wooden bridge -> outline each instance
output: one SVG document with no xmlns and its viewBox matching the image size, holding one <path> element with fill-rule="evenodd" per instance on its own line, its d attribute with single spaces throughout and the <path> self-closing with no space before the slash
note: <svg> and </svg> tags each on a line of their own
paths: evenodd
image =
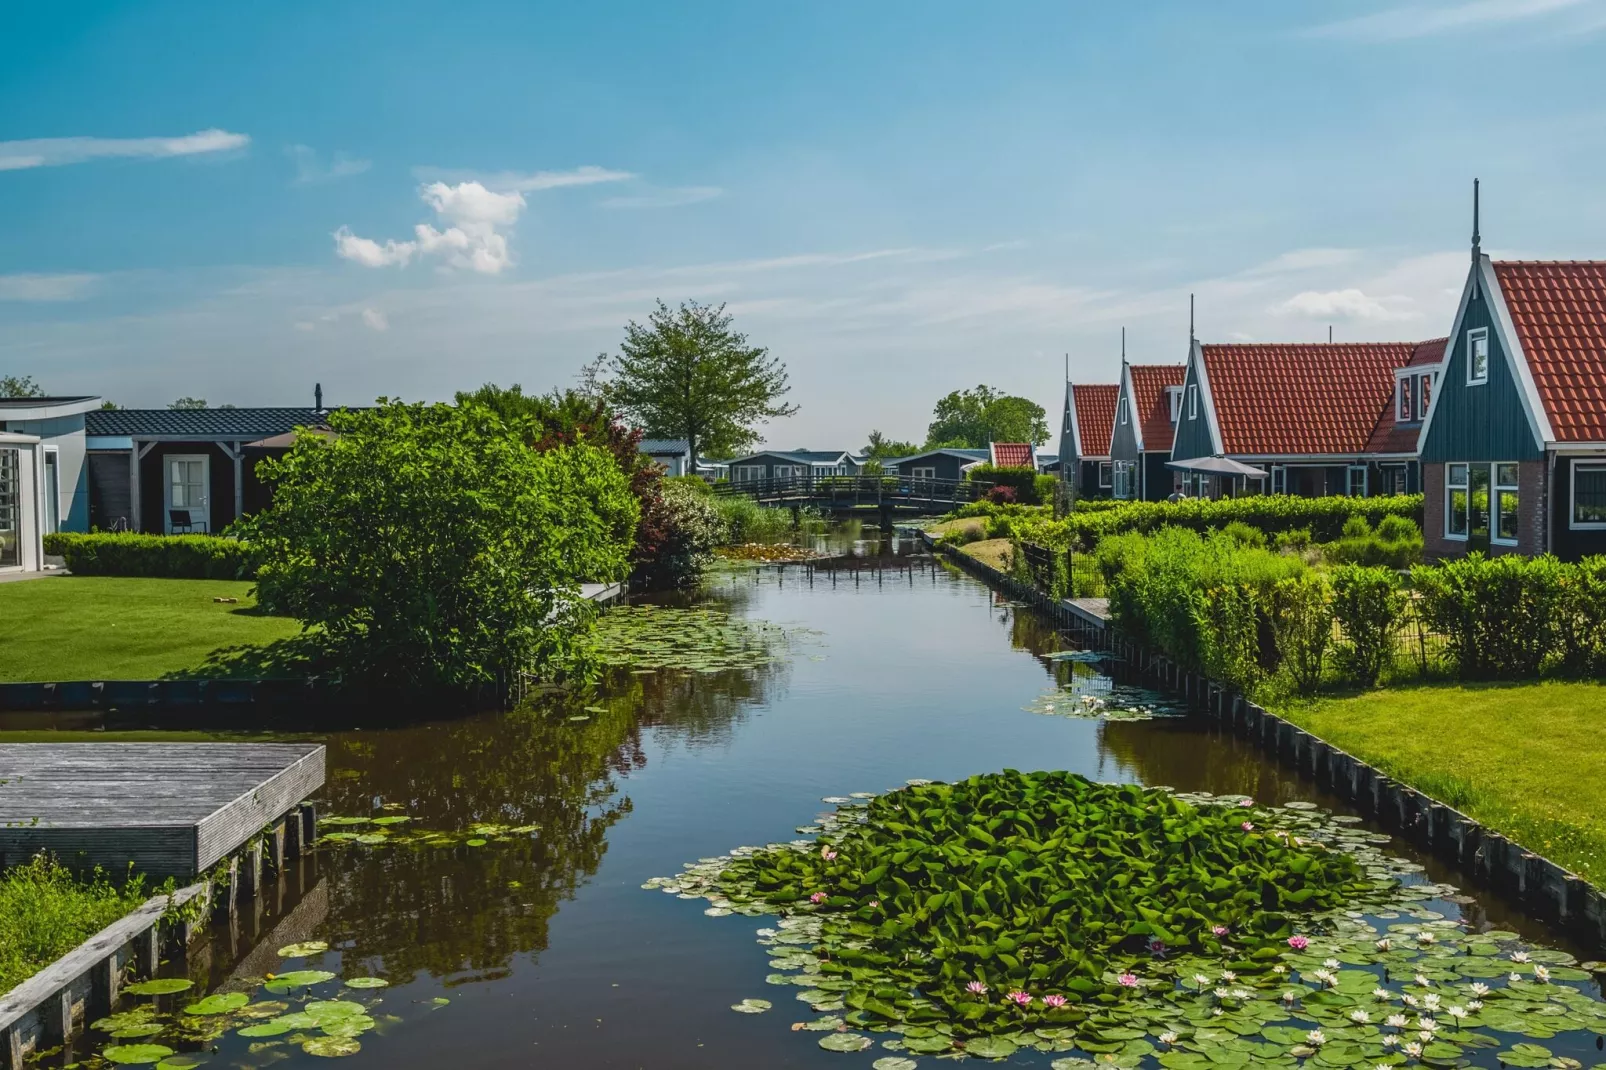
<svg viewBox="0 0 1606 1070">
<path fill-rule="evenodd" d="M 896 513 L 920 515 L 941 514 L 984 496 L 993 484 L 982 481 L 902 477 L 894 475 L 861 476 L 789 476 L 715 484 L 715 495 L 748 497 L 761 504 L 783 506 L 811 506 L 823 511 L 843 512 L 861 509 L 877 509 L 884 517 Z"/>
</svg>

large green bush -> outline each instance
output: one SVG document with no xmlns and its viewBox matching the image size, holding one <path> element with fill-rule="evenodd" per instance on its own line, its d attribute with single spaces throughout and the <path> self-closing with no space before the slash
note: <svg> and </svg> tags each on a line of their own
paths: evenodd
<svg viewBox="0 0 1606 1070">
<path fill-rule="evenodd" d="M 1333 609 L 1345 637 L 1337 651 L 1340 662 L 1353 680 L 1365 687 L 1374 686 L 1394 662 L 1394 638 L 1407 604 L 1398 574 L 1388 568 L 1350 564 L 1341 566 L 1333 572 Z"/>
<path fill-rule="evenodd" d="M 1373 530 L 1364 516 L 1354 515 L 1345 523 L 1340 539 L 1323 547 L 1327 559 L 1335 563 L 1386 567 L 1398 570 L 1406 569 L 1423 562 L 1424 538 L 1417 525 L 1407 517 L 1392 514 L 1383 518 Z"/>
<path fill-rule="evenodd" d="M 69 570 L 76 575 L 87 575 L 191 579 L 250 579 L 256 574 L 250 546 L 235 538 L 210 535 L 164 535 L 137 533 L 79 533 L 57 532 L 44 536 L 45 553 L 63 557 Z"/>
<path fill-rule="evenodd" d="M 966 478 L 975 481 L 989 483 L 996 486 L 1013 488 L 1015 495 L 1015 501 L 1023 505 L 1042 505 L 1046 501 L 1039 494 L 1038 474 L 1035 468 L 1028 466 L 995 466 L 985 462 L 967 469 Z M 1052 495 L 1052 486 L 1048 490 Z"/>
<path fill-rule="evenodd" d="M 1424 615 L 1434 628 L 1449 637 L 1449 656 L 1460 677 L 1475 679 L 1522 679 L 1536 677 L 1548 658 L 1561 653 L 1563 597 L 1563 577 L 1582 567 L 1565 565 L 1552 556 L 1530 557 L 1512 554 L 1491 558 L 1475 552 L 1463 558 L 1412 570 L 1412 583 L 1421 594 Z M 1606 605 L 1580 606 L 1573 602 L 1571 608 L 1582 610 L 1581 619 L 1569 625 L 1575 635 L 1606 613 Z"/>
<path fill-rule="evenodd" d="M 753 543 L 780 543 L 789 541 L 795 531 L 791 511 L 784 507 L 762 506 L 744 495 L 719 496 L 715 501 L 725 527 L 725 541 L 732 546 Z"/>
<path fill-rule="evenodd" d="M 260 551 L 258 583 L 260 601 L 320 631 L 332 662 L 349 677 L 381 683 L 413 697 L 511 682 L 518 673 L 561 669 L 579 652 L 593 609 L 579 597 L 581 582 L 618 580 L 627 573 L 640 507 L 612 454 L 583 442 L 542 450 L 527 444 L 527 427 L 473 400 L 457 405 L 406 404 L 382 399 L 375 409 L 331 413 L 335 439 L 305 436 L 281 459 L 264 461 L 259 470 L 276 487 L 272 507 L 244 522 L 242 534 Z"/>
<path fill-rule="evenodd" d="M 1326 577 L 1320 573 L 1312 572 L 1281 580 L 1272 590 L 1272 622 L 1277 649 L 1296 689 L 1303 694 L 1315 693 L 1321 685 L 1328 652 L 1333 640 L 1334 613 L 1332 588 Z"/>
<path fill-rule="evenodd" d="M 667 479 L 660 484 L 659 529 L 661 533 L 653 559 L 638 562 L 632 577 L 632 590 L 638 582 L 650 589 L 685 587 L 696 582 L 712 558 L 712 550 L 726 542 L 728 528 L 719 508 L 701 480 Z"/>
</svg>

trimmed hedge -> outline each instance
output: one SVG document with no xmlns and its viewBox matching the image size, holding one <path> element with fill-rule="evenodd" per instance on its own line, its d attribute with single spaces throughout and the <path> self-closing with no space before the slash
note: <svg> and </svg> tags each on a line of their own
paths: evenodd
<svg viewBox="0 0 1606 1070">
<path fill-rule="evenodd" d="M 967 470 L 966 479 L 991 483 L 998 487 L 1008 487 L 1014 490 L 1013 501 L 1025 505 L 1038 505 L 1044 503 L 1039 494 L 1038 474 L 1035 468 L 1024 466 L 1007 466 L 997 467 L 985 462 Z"/>
<path fill-rule="evenodd" d="M 69 570 L 76 575 L 87 575 L 189 579 L 251 579 L 255 577 L 255 564 L 250 546 L 236 539 L 212 535 L 164 535 L 133 533 L 76 533 L 58 532 L 44 536 L 45 553 L 63 557 Z"/>
</svg>

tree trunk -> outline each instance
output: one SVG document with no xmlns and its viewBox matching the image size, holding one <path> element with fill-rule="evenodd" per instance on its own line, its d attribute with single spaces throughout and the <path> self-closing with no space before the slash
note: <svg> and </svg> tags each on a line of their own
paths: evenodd
<svg viewBox="0 0 1606 1070">
<path fill-rule="evenodd" d="M 689 458 L 688 462 L 689 466 L 688 475 L 697 475 L 698 460 L 697 449 L 697 437 L 695 429 L 690 429 L 687 435 Z"/>
</svg>

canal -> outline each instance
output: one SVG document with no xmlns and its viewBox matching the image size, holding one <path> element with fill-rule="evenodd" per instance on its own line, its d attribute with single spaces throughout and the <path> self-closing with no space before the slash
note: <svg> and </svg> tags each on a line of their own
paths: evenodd
<svg viewBox="0 0 1606 1070">
<path fill-rule="evenodd" d="M 1027 609 L 1010 605 L 973 578 L 926 558 L 889 569 L 756 569 L 717 574 L 695 602 L 788 629 L 787 655 L 758 669 L 613 674 L 600 695 L 539 697 L 518 713 L 295 735 L 328 744 L 329 784 L 319 812 L 330 817 L 392 816 L 413 841 L 327 844 L 251 917 L 216 926 L 211 947 L 183 967 L 210 987 L 243 988 L 285 966 L 274 948 L 297 941 L 327 941 L 331 950 L 293 964 L 387 980 L 377 1024 L 350 1062 L 405 1068 L 536 1066 L 644 1068 L 865 1067 L 888 1051 L 833 1055 L 792 1025 L 816 1016 L 788 987 L 766 984 L 766 956 L 753 935 L 766 919 L 705 916 L 706 902 L 642 889 L 644 883 L 737 846 L 791 840 L 827 807 L 821 797 L 890 790 L 912 779 L 954 780 L 1000 769 L 1076 771 L 1091 778 L 1251 796 L 1267 804 L 1306 799 L 1342 812 L 1345 808 L 1247 746 L 1189 719 L 1120 720 L 1062 715 L 1084 693 L 1164 708 L 1163 697 L 1119 687 L 1093 663 L 1061 655 L 1064 641 Z M 296 1046 L 226 1034 L 197 1049 L 216 1066 L 316 1062 Z M 1441 904 L 1473 922 L 1545 939 L 1545 931 L 1494 899 Z M 1558 1052 L 1594 1057 L 1594 1035 L 1546 1041 Z M 751 997 L 775 1002 L 769 1013 L 733 1014 L 731 1006 Z M 1053 1056 L 1021 1050 L 1010 1064 L 1046 1066 Z M 1457 878 L 1420 858 L 1435 879 Z M 431 830 L 452 842 L 418 845 Z M 135 738 L 114 730 L 92 738 Z"/>
</svg>

